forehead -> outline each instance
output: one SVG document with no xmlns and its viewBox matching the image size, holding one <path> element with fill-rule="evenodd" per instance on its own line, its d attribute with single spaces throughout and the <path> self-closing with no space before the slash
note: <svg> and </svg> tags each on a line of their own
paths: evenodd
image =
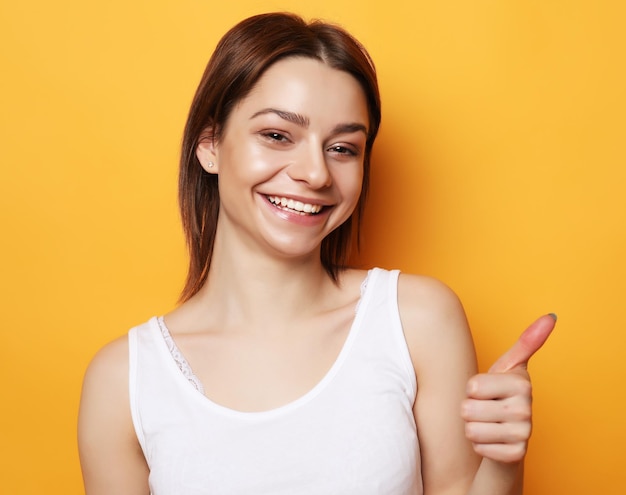
<svg viewBox="0 0 626 495">
<path fill-rule="evenodd" d="M 367 102 L 363 89 L 358 81 L 349 73 L 335 69 L 316 59 L 301 57 L 289 57 L 273 64 L 266 70 L 245 98 L 241 100 L 237 106 L 239 112 L 252 114 L 263 108 L 274 108 L 301 113 L 309 118 L 327 121 L 358 122 L 367 126 L 369 120 Z"/>
</svg>

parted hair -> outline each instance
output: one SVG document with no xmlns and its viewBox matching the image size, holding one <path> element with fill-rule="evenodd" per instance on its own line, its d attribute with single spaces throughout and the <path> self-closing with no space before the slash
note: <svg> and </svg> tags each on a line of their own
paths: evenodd
<svg viewBox="0 0 626 495">
<path fill-rule="evenodd" d="M 219 210 L 218 174 L 208 174 L 202 167 L 196 155 L 196 149 L 202 136 L 210 128 L 213 139 L 218 142 L 231 112 L 240 100 L 246 97 L 266 70 L 277 61 L 289 57 L 306 57 L 318 60 L 331 67 L 351 74 L 361 85 L 367 102 L 369 117 L 368 133 L 364 155 L 364 170 L 362 188 L 358 204 L 350 218 L 326 237 L 321 244 L 321 262 L 328 274 L 336 281 L 340 271 L 346 267 L 353 233 L 359 240 L 359 230 L 368 190 L 371 151 L 380 124 L 381 114 L 380 99 L 375 67 L 367 51 L 357 40 L 341 27 L 317 20 L 307 22 L 297 15 L 289 13 L 268 13 L 247 18 L 230 29 L 219 41 L 207 65 L 193 99 L 184 131 L 179 174 L 179 203 L 183 228 L 190 257 L 187 277 L 180 299 L 182 303 L 198 292 L 205 282 L 210 268 Z"/>
</svg>

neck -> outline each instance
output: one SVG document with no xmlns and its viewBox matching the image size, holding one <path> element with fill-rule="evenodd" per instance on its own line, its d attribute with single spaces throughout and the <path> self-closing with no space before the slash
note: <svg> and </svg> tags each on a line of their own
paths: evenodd
<svg viewBox="0 0 626 495">
<path fill-rule="evenodd" d="M 216 242 L 210 269 L 207 280 L 201 290 L 193 298 L 195 304 L 211 313 L 212 317 L 219 320 L 222 325 L 252 327 L 285 324 L 322 310 L 332 299 L 331 295 L 337 287 L 322 266 L 318 251 L 302 258 L 285 258 L 270 256 L 262 252 L 247 252 L 243 253 L 239 250 L 225 249 Z"/>
</svg>

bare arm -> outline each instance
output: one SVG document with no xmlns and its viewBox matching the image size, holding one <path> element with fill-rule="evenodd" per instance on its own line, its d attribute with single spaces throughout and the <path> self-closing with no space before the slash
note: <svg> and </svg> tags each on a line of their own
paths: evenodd
<svg viewBox="0 0 626 495">
<path fill-rule="evenodd" d="M 78 424 L 78 445 L 86 495 L 148 495 L 150 491 L 148 485 L 148 468 L 134 431 L 130 411 L 128 385 L 128 347 L 127 338 L 123 337 L 107 345 L 95 356 L 86 373 L 83 385 Z"/>
<path fill-rule="evenodd" d="M 462 306 L 455 295 L 441 283 L 427 278 L 403 275 L 400 280 L 399 300 L 401 315 L 418 382 L 418 393 L 414 409 L 421 449 L 424 489 L 425 495 L 518 495 L 522 493 L 523 479 L 523 462 L 531 430 L 531 387 L 526 365 L 529 358 L 543 343 L 554 326 L 554 320 L 548 316 L 541 318 L 527 330 L 513 347 L 503 355 L 487 374 L 477 375 L 474 348 Z"/>
<path fill-rule="evenodd" d="M 419 439 L 422 462 L 422 473 L 425 495 L 466 495 L 480 463 L 480 459 L 465 436 L 465 424 L 461 417 L 461 404 L 465 398 L 466 382 L 478 371 L 473 344 L 463 309 L 455 294 L 444 285 L 433 279 L 402 274 L 399 283 L 399 303 L 402 322 L 417 378 L 418 390 L 414 410 Z"/>
</svg>

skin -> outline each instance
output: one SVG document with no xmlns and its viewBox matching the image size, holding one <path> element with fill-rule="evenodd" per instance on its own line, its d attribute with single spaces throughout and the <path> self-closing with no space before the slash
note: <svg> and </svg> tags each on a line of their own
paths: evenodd
<svg viewBox="0 0 626 495">
<path fill-rule="evenodd" d="M 341 350 L 351 324 L 365 271 L 346 270 L 335 285 L 320 265 L 320 241 L 353 214 L 360 192 L 368 116 L 364 94 L 354 78 L 311 59 L 289 58 L 269 68 L 250 94 L 237 105 L 218 141 L 207 128 L 196 152 L 206 172 L 219 174 L 221 205 L 211 270 L 203 289 L 164 318 L 177 344 L 213 401 L 240 411 L 259 411 L 277 408 L 305 394 L 325 375 Z M 500 495 L 521 493 L 521 468 L 530 432 L 530 382 L 525 368 L 529 357 L 542 345 L 555 320 L 543 318 L 487 374 L 477 375 L 473 344 L 461 304 L 451 290 L 434 279 L 402 274 L 399 284 L 399 308 L 419 387 L 415 408 L 421 452 L 425 495 Z M 79 418 L 79 448 L 87 495 L 115 494 L 148 495 L 148 469 L 133 429 L 128 398 L 128 344 L 125 336 L 102 348 L 89 366 L 85 378 Z M 303 215 L 272 204 L 271 198 L 289 198 L 322 210 L 316 215 Z"/>
</svg>

